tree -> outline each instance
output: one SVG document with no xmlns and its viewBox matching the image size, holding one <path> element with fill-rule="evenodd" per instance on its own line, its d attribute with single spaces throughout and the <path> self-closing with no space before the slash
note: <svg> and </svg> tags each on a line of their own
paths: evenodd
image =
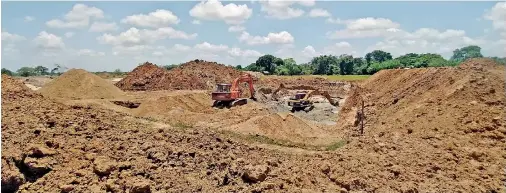
<svg viewBox="0 0 506 193">
<path fill-rule="evenodd" d="M 47 75 L 48 73 L 48 68 L 43 66 L 38 66 L 34 68 L 35 73 L 38 75 Z"/>
<path fill-rule="evenodd" d="M 53 75 L 60 75 L 62 71 L 63 71 L 67 69 L 65 66 L 58 64 L 54 64 L 55 67 L 51 70 L 50 74 Z"/>
<path fill-rule="evenodd" d="M 353 56 L 344 54 L 339 57 L 339 74 L 344 75 L 348 75 L 353 73 L 354 63 L 354 61 Z"/>
<path fill-rule="evenodd" d="M 310 62 L 314 69 L 313 74 L 324 75 L 330 75 L 334 73 L 332 72 L 338 72 L 340 71 L 338 63 L 338 59 L 336 56 L 328 55 L 322 55 L 320 56 L 314 57 Z"/>
<path fill-rule="evenodd" d="M 380 50 L 375 50 L 371 52 L 366 54 L 366 59 L 368 64 L 369 64 L 374 61 L 380 63 L 388 60 L 392 60 L 392 56 L 390 53 Z"/>
<path fill-rule="evenodd" d="M 481 53 L 481 47 L 475 45 L 471 45 L 459 49 L 455 49 L 453 52 L 453 56 L 450 59 L 450 61 L 454 61 L 459 63 L 465 61 L 466 59 L 473 58 L 479 58 L 484 56 Z"/>
<path fill-rule="evenodd" d="M 11 76 L 13 76 L 13 72 L 5 68 L 2 68 L 1 70 L 1 74 L 5 74 Z"/>
<path fill-rule="evenodd" d="M 17 70 L 17 74 L 19 74 L 21 76 L 25 77 L 32 76 L 36 75 L 36 72 L 34 68 L 30 67 L 21 67 L 21 68 Z"/>
<path fill-rule="evenodd" d="M 264 71 L 264 68 L 260 66 L 259 66 L 255 63 L 251 63 L 251 64 L 245 67 L 244 70 L 249 71 L 260 72 Z"/>
<path fill-rule="evenodd" d="M 276 74 L 281 75 L 300 75 L 302 72 L 301 68 L 298 66 L 293 58 L 288 58 L 283 60 L 283 65 L 280 65 L 276 67 Z M 281 62 L 277 62 L 275 63 L 279 63 Z"/>
<path fill-rule="evenodd" d="M 179 66 L 178 64 L 172 64 L 170 65 L 165 65 L 161 67 L 167 70 L 170 70 Z"/>
<path fill-rule="evenodd" d="M 357 58 L 353 58 L 354 72 L 354 74 L 367 74 L 367 67 L 366 62 L 363 58 L 359 57 Z"/>
<path fill-rule="evenodd" d="M 283 65 L 283 60 L 280 59 L 271 55 L 267 54 L 258 58 L 258 60 L 254 63 L 258 66 L 263 68 L 263 70 L 267 71 L 272 74 L 273 73 L 275 72 L 276 66 L 280 66 Z"/>
<path fill-rule="evenodd" d="M 112 74 L 115 75 L 121 75 L 122 73 L 123 72 L 119 69 L 115 69 L 117 70 L 114 70 Z"/>
<path fill-rule="evenodd" d="M 239 70 L 242 70 L 242 66 L 241 65 L 237 65 L 235 68 Z"/>
</svg>

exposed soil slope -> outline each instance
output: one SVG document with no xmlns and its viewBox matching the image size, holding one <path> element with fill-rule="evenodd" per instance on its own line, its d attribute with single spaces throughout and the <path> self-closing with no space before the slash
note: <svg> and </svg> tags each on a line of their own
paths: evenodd
<svg viewBox="0 0 506 193">
<path fill-rule="evenodd" d="M 103 99 L 117 98 L 122 96 L 125 94 L 121 90 L 106 80 L 94 74 L 81 69 L 71 69 L 60 76 L 56 78 L 52 81 L 47 83 L 39 90 L 42 94 L 46 96 L 55 98 L 78 99 L 98 99 L 105 98 Z"/>
<path fill-rule="evenodd" d="M 359 161 L 355 164 L 347 163 L 332 173 L 342 173 L 342 179 L 361 179 L 356 182 L 368 190 L 376 189 L 402 191 L 414 190 L 451 192 L 455 191 L 472 192 L 499 192 L 503 189 L 505 160 L 504 153 L 506 149 L 504 112 L 505 104 L 505 71 L 496 69 L 496 65 L 489 66 L 487 60 L 476 59 L 468 61 L 459 67 L 451 68 L 401 69 L 380 71 L 365 82 L 359 91 L 352 91 L 354 100 L 347 100 L 340 115 L 339 124 L 344 124 L 350 129 L 357 129 L 352 124 L 361 99 L 364 98 L 366 107 L 366 121 L 365 134 L 346 146 L 343 153 Z M 374 177 L 368 179 L 362 177 L 367 174 Z M 468 68 L 470 62 L 474 67 Z M 351 134 L 357 134 L 356 130 Z"/>
</svg>

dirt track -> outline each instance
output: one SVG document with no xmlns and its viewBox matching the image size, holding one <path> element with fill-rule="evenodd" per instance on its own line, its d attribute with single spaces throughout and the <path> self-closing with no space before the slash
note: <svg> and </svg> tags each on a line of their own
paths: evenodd
<svg viewBox="0 0 506 193">
<path fill-rule="evenodd" d="M 307 82 L 329 91 L 338 90 L 346 99 L 335 117 L 336 125 L 318 125 L 303 118 L 276 112 L 261 101 L 230 109 L 213 109 L 206 105 L 209 91 L 182 91 L 126 92 L 126 99 L 141 103 L 139 107 L 131 109 L 113 104 L 110 99 L 62 100 L 66 105 L 31 91 L 20 82 L 2 75 L 2 192 L 18 188 L 30 192 L 58 192 L 62 191 L 87 192 L 197 192 L 253 191 L 276 192 L 348 192 L 353 191 L 386 192 L 499 192 L 503 189 L 506 145 L 505 112 L 505 68 L 496 66 L 490 60 L 469 60 L 460 67 L 392 70 L 381 71 L 362 83 L 349 87 L 345 84 L 313 80 Z M 289 148 L 282 151 L 260 148 L 250 142 L 295 147 L 314 151 L 310 153 L 291 153 Z M 365 105 L 365 134 L 360 136 L 354 123 L 362 99 Z M 283 80 L 261 80 L 259 84 L 262 88 L 272 88 Z M 295 85 L 296 81 L 287 81 L 287 85 Z"/>
</svg>

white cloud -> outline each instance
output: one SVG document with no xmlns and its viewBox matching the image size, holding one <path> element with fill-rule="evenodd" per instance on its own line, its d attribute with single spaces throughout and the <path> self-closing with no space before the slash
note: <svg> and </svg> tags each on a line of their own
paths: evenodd
<svg viewBox="0 0 506 193">
<path fill-rule="evenodd" d="M 80 56 L 105 56 L 105 53 L 103 52 L 99 52 L 89 49 L 80 49 L 82 50 L 78 50 L 77 55 Z"/>
<path fill-rule="evenodd" d="M 240 42 L 244 42 L 249 45 L 253 45 L 272 44 L 289 44 L 294 42 L 294 38 L 289 32 L 285 31 L 284 31 L 277 33 L 270 33 L 266 36 L 265 37 L 259 36 L 252 36 L 247 32 L 243 31 L 241 35 L 239 36 L 239 40 Z"/>
<path fill-rule="evenodd" d="M 243 50 L 239 48 L 235 47 L 233 48 L 232 48 L 227 52 L 233 57 L 239 57 L 252 58 L 256 58 L 261 56 L 263 55 L 259 52 L 255 50 Z"/>
<path fill-rule="evenodd" d="M 12 34 L 8 32 L 3 31 L 2 33 L 1 31 L 1 40 L 4 41 L 14 42 L 17 41 L 25 40 L 26 38 L 23 36 L 15 34 Z"/>
<path fill-rule="evenodd" d="M 304 10 L 297 8 L 290 7 L 293 6 L 291 5 L 298 4 L 304 6 L 308 6 L 306 7 L 312 6 L 315 4 L 315 0 L 299 1 L 286 1 L 272 0 L 269 0 L 265 1 L 260 1 L 261 5 L 261 11 L 266 13 L 267 17 L 282 20 L 290 19 L 295 18 L 302 16 L 305 12 Z"/>
<path fill-rule="evenodd" d="M 170 25 L 177 24 L 180 22 L 179 18 L 170 11 L 161 9 L 159 9 L 153 12 L 152 12 L 147 15 L 143 14 L 132 15 L 125 18 L 121 20 L 121 23 L 123 23 L 141 27 L 145 27 L 158 28 L 166 27 Z"/>
<path fill-rule="evenodd" d="M 70 38 L 74 36 L 76 34 L 73 32 L 67 32 L 63 35 L 67 38 Z"/>
<path fill-rule="evenodd" d="M 53 28 L 83 28 L 88 26 L 90 22 L 90 19 L 94 18 L 95 19 L 100 19 L 104 17 L 104 14 L 102 10 L 95 7 L 88 7 L 87 5 L 81 4 L 77 4 L 73 6 L 72 10 L 67 13 L 64 17 L 64 20 L 56 19 L 51 20 L 46 22 L 46 26 Z"/>
<path fill-rule="evenodd" d="M 193 19 L 192 24 L 199 25 L 202 23 L 198 20 L 194 20 Z"/>
<path fill-rule="evenodd" d="M 320 53 L 316 52 L 315 48 L 313 46 L 309 45 L 305 47 L 302 52 L 303 56 L 304 56 L 308 58 L 310 58 L 315 57 L 320 55 Z"/>
<path fill-rule="evenodd" d="M 196 49 L 197 49 L 208 52 L 219 52 L 224 51 L 228 49 L 228 46 L 222 44 L 218 45 L 214 45 L 207 42 L 202 42 L 204 43 L 197 44 L 193 47 Z"/>
<path fill-rule="evenodd" d="M 313 9 L 309 12 L 309 17 L 330 17 L 331 15 L 328 11 L 323 9 L 317 8 Z"/>
<path fill-rule="evenodd" d="M 385 39 L 366 49 L 366 53 L 376 49 L 380 49 L 391 53 L 395 56 L 397 56 L 409 53 L 438 53 L 444 56 L 450 56 L 453 50 L 459 48 L 470 45 L 475 45 L 482 46 L 487 44 L 486 40 L 478 38 L 474 39 L 467 36 L 465 32 L 466 31 L 449 29 L 442 31 L 436 29 L 426 28 L 421 28 L 413 32 L 409 32 L 400 30 L 394 35 L 385 36 Z"/>
<path fill-rule="evenodd" d="M 99 32 L 114 31 L 118 30 L 118 27 L 116 23 L 114 22 L 109 23 L 105 22 L 94 22 L 91 26 L 89 30 L 91 32 Z"/>
<path fill-rule="evenodd" d="M 113 45 L 118 46 L 124 46 L 143 45 L 155 42 L 155 41 L 169 38 L 170 39 L 194 39 L 197 35 L 196 33 L 192 34 L 189 34 L 185 32 L 176 30 L 170 27 L 164 27 L 166 28 L 161 28 L 154 30 L 144 29 L 140 30 L 136 28 L 131 28 L 126 31 L 121 33 L 117 35 L 105 34 L 96 38 L 100 43 Z"/>
<path fill-rule="evenodd" d="M 43 31 L 39 33 L 39 34 L 34 40 L 35 43 L 39 48 L 51 50 L 63 49 L 65 46 L 65 45 L 62 38 L 53 34 L 48 33 L 45 31 Z"/>
<path fill-rule="evenodd" d="M 323 50 L 323 54 L 330 55 L 336 55 L 338 56 L 344 54 L 357 55 L 359 54 L 355 51 L 350 43 L 343 41 L 342 41 L 329 46 L 324 47 Z"/>
<path fill-rule="evenodd" d="M 400 24 L 392 21 L 390 19 L 382 18 L 375 18 L 370 17 L 366 18 L 361 18 L 353 20 L 347 20 L 333 19 L 331 18 L 327 19 L 327 22 L 341 24 L 345 24 L 347 28 L 333 32 L 328 32 L 327 35 L 330 39 L 338 39 L 361 38 L 376 37 L 380 37 L 392 34 L 396 34 L 399 30 Z"/>
<path fill-rule="evenodd" d="M 497 2 L 494 7 L 490 10 L 485 13 L 484 18 L 488 20 L 492 21 L 492 22 L 494 29 L 503 30 L 505 30 L 506 32 L 506 2 Z"/>
<path fill-rule="evenodd" d="M 245 27 L 241 26 L 230 26 L 228 29 L 229 32 L 238 32 L 245 31 Z"/>
<path fill-rule="evenodd" d="M 35 20 L 35 18 L 31 16 L 25 16 L 24 19 L 25 22 L 30 22 L 34 20 Z"/>
<path fill-rule="evenodd" d="M 173 47 L 174 50 L 179 51 L 186 51 L 190 50 L 190 47 L 188 46 L 183 45 L 179 44 L 175 44 Z"/>
<path fill-rule="evenodd" d="M 231 3 L 224 5 L 218 0 L 210 0 L 206 1 L 203 1 L 194 6 L 189 12 L 190 15 L 200 20 L 204 20 L 215 21 L 222 20 L 227 24 L 236 25 L 244 23 L 252 14 L 252 9 L 248 8 L 248 6 L 244 4 L 243 5 L 239 5 Z"/>
</svg>

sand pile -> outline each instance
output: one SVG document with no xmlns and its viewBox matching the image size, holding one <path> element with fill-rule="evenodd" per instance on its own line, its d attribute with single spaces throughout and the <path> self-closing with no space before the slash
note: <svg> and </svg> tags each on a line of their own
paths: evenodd
<svg viewBox="0 0 506 193">
<path fill-rule="evenodd" d="M 366 120 L 365 135 L 347 145 L 342 153 L 351 157 L 347 163 L 340 164 L 341 168 L 334 168 L 331 173 L 342 176 L 335 182 L 359 184 L 360 189 L 391 192 L 392 191 L 427 191 L 498 192 L 503 190 L 504 172 L 500 169 L 506 166 L 505 158 L 502 153 L 506 148 L 505 141 L 506 133 L 504 117 L 505 93 L 504 85 L 506 72 L 484 68 L 480 70 L 469 68 L 447 67 L 449 68 L 404 69 L 382 70 L 363 83 L 364 92 L 359 94 L 366 97 Z M 347 102 L 343 108 L 358 108 L 355 102 Z M 352 117 L 356 112 L 350 111 L 347 115 L 339 114 L 344 117 Z M 345 124 L 349 128 L 356 128 L 340 120 L 337 125 Z M 482 66 L 480 60 L 472 62 Z M 367 175 L 375 177 L 364 178 Z M 353 165 L 352 159 L 357 161 Z"/>
<path fill-rule="evenodd" d="M 213 113 L 211 98 L 207 93 L 195 93 L 193 94 L 186 94 L 182 95 L 170 96 L 161 97 L 155 100 L 143 102 L 136 111 L 136 115 L 141 116 L 154 116 L 158 115 L 162 116 L 173 111 L 183 111 L 199 113 Z"/>
<path fill-rule="evenodd" d="M 121 90 L 106 80 L 101 78 L 98 76 L 81 69 L 71 69 L 47 84 L 42 88 L 38 90 L 45 96 L 56 98 L 77 99 L 108 99 L 121 97 L 125 94 Z"/>
<path fill-rule="evenodd" d="M 123 79 L 115 84 L 120 88 L 124 90 L 145 90 L 149 91 L 156 90 L 203 90 L 214 89 L 216 83 L 231 83 L 236 78 L 240 76 L 242 72 L 239 71 L 230 66 L 226 66 L 222 64 L 200 60 L 195 60 L 183 64 L 178 67 L 168 71 L 148 62 L 136 68 Z"/>
</svg>

